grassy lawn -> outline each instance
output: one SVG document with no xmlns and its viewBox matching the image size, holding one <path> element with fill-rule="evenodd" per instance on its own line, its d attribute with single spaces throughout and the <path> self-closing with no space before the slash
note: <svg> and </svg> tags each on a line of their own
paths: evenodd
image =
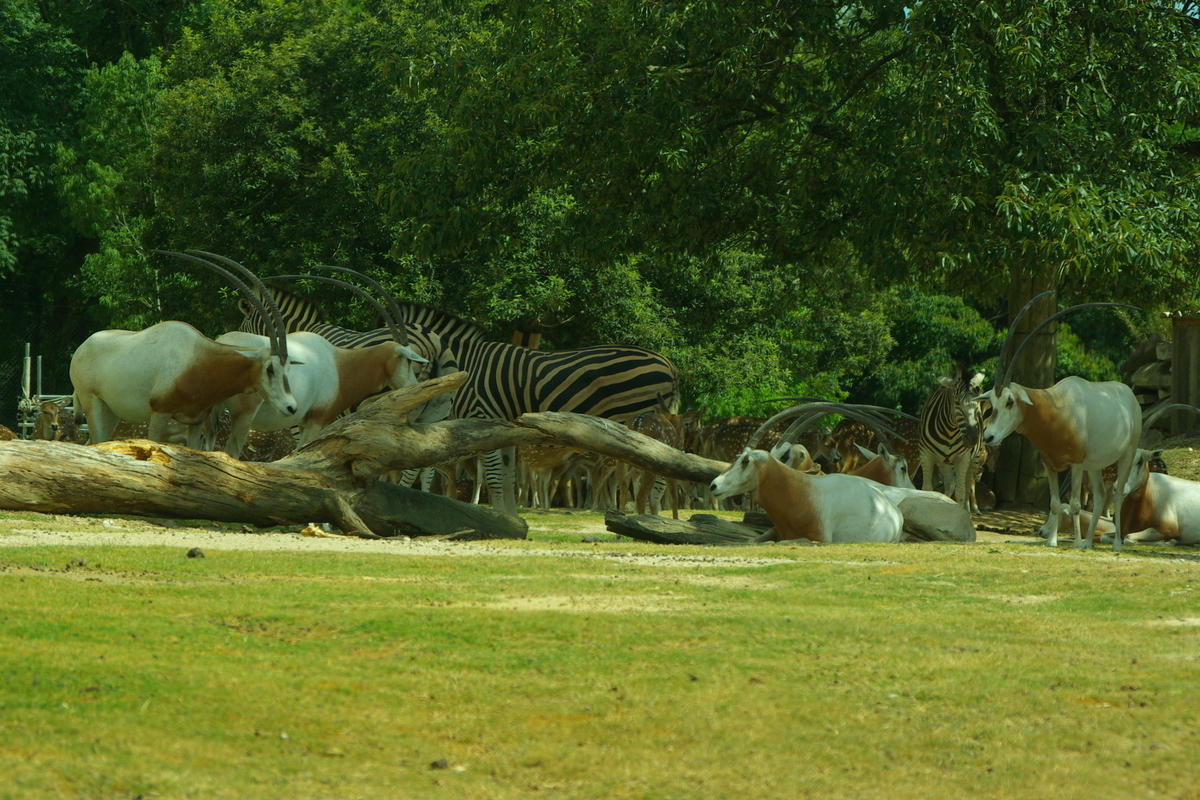
<svg viewBox="0 0 1200 800">
<path fill-rule="evenodd" d="M 670 548 L 626 542 L 579 544 L 578 531 L 597 515 L 533 515 L 532 542 L 456 545 L 443 555 L 207 551 L 207 558 L 186 559 L 182 541 L 167 531 L 162 547 L 11 547 L 0 537 L 0 793 L 1 798 L 499 798 L 552 796 L 590 798 L 1199 798 L 1200 664 L 1200 552 L 1142 546 L 1115 556 L 1106 547 L 1083 553 L 1017 540 L 999 544 L 734 548 Z"/>
</svg>

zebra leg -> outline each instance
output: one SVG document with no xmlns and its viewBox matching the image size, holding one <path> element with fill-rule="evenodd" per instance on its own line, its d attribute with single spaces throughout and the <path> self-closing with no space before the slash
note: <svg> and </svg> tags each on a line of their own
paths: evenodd
<svg viewBox="0 0 1200 800">
<path fill-rule="evenodd" d="M 491 504 L 494 509 L 517 517 L 517 510 L 515 498 L 515 447 L 508 447 L 488 452 L 484 457 L 488 487 L 491 499 Z"/>
<path fill-rule="evenodd" d="M 502 459 L 500 450 L 494 450 L 484 454 L 481 462 L 484 470 L 486 483 L 493 508 L 499 508 L 497 498 L 502 498 Z M 481 490 L 480 481 L 477 481 L 474 502 L 478 503 L 481 496 Z"/>
<path fill-rule="evenodd" d="M 486 456 L 482 458 L 477 456 L 473 460 L 475 471 L 471 504 L 479 505 L 485 480 L 485 464 Z M 467 468 L 463 467 L 464 475 Z M 462 463 L 460 460 L 460 467 Z"/>
<path fill-rule="evenodd" d="M 960 454 L 956 462 L 953 466 L 955 473 L 954 493 L 953 497 L 959 504 L 971 514 L 970 503 L 970 497 L 968 483 L 968 474 L 971 470 L 972 460 L 969 451 Z"/>
<path fill-rule="evenodd" d="M 931 452 L 922 447 L 920 454 L 920 466 L 922 473 L 922 491 L 935 491 L 935 460 Z"/>
</svg>

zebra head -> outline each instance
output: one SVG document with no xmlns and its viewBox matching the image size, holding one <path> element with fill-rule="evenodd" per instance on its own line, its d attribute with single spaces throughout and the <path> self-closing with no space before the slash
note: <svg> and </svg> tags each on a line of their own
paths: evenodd
<svg viewBox="0 0 1200 800">
<path fill-rule="evenodd" d="M 985 376 L 981 371 L 968 378 L 968 371 L 963 363 L 956 363 L 954 377 L 944 376 L 939 379 L 941 385 L 949 390 L 953 396 L 955 410 L 964 443 L 970 448 L 974 448 L 979 442 L 982 436 L 983 418 L 981 403 L 982 397 L 980 393 Z"/>
</svg>

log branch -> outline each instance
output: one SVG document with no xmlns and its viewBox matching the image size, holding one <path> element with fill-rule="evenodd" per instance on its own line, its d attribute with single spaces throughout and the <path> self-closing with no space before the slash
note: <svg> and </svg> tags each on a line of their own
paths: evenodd
<svg viewBox="0 0 1200 800">
<path fill-rule="evenodd" d="M 432 398 L 462 386 L 467 374 L 460 372 L 396 391 L 331 425 L 318 439 L 277 463 L 243 463 L 224 454 L 141 440 L 123 440 L 85 447 L 64 442 L 18 441 L 0 443 L 0 508 L 56 513 L 117 514 L 242 522 L 259 526 L 330 523 L 359 536 L 432 535 L 471 529 L 486 537 L 524 538 L 527 528 L 523 519 L 379 480 L 389 472 L 427 466 L 519 444 L 563 445 L 613 456 L 663 475 L 707 483 L 728 465 L 680 452 L 605 419 L 566 413 L 526 414 L 514 422 L 469 419 L 410 425 L 409 414 Z"/>
</svg>

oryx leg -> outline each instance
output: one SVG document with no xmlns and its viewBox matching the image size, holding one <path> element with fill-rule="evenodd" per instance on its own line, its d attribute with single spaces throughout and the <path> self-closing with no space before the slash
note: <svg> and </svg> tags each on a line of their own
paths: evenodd
<svg viewBox="0 0 1200 800">
<path fill-rule="evenodd" d="M 230 411 L 230 431 L 223 451 L 235 459 L 241 459 L 254 417 L 263 402 L 258 392 L 239 394 L 224 401 Z"/>
<path fill-rule="evenodd" d="M 1156 528 L 1149 528 L 1128 535 L 1123 538 L 1126 543 L 1155 543 L 1169 540 L 1162 531 Z M 1103 537 L 1102 541 L 1106 540 L 1109 537 Z"/>
<path fill-rule="evenodd" d="M 167 442 L 168 424 L 172 421 L 173 415 L 165 413 L 152 412 L 148 421 L 147 430 L 147 438 L 152 441 L 161 442 Z"/>
<path fill-rule="evenodd" d="M 1057 547 L 1057 537 L 1060 517 L 1067 507 L 1059 498 L 1059 484 L 1058 473 L 1048 464 L 1044 462 L 1050 491 L 1050 509 L 1048 519 L 1039 531 L 1039 535 L 1046 538 L 1048 547 Z"/>
<path fill-rule="evenodd" d="M 1105 491 L 1102 470 L 1091 470 L 1087 472 L 1090 481 L 1093 502 L 1093 508 L 1085 544 L 1081 545 L 1076 545 L 1082 549 L 1090 549 L 1093 545 L 1094 535 L 1099 521 L 1104 512 L 1106 504 L 1104 500 Z M 1096 502 L 1096 498 L 1100 498 L 1100 503 Z M 1072 494 L 1073 500 L 1075 495 L 1074 490 Z"/>
<path fill-rule="evenodd" d="M 1098 515 L 1093 514 L 1089 527 L 1088 536 L 1086 544 L 1081 534 L 1081 527 L 1079 518 L 1082 505 L 1081 498 L 1085 473 L 1082 467 L 1073 464 L 1070 468 L 1071 487 L 1068 510 L 1071 516 L 1074 537 L 1073 541 L 1075 549 L 1086 549 L 1091 547 L 1091 538 L 1094 532 L 1095 525 L 1098 520 Z"/>
<path fill-rule="evenodd" d="M 1130 446 L 1118 461 L 1118 473 L 1112 494 L 1114 507 L 1113 518 L 1114 527 L 1113 552 L 1120 552 L 1122 543 L 1121 510 L 1124 492 L 1122 488 L 1126 486 L 1136 455 L 1136 449 Z"/>
<path fill-rule="evenodd" d="M 92 396 L 85 401 L 80 397 L 80 404 L 84 405 L 83 412 L 86 417 L 89 433 L 88 444 L 97 444 L 111 440 L 119 419 L 112 411 L 106 403 L 98 397 Z"/>
<path fill-rule="evenodd" d="M 751 541 L 755 543 L 764 543 L 777 541 L 778 533 L 775 528 L 772 527 L 762 534 Z"/>
</svg>

